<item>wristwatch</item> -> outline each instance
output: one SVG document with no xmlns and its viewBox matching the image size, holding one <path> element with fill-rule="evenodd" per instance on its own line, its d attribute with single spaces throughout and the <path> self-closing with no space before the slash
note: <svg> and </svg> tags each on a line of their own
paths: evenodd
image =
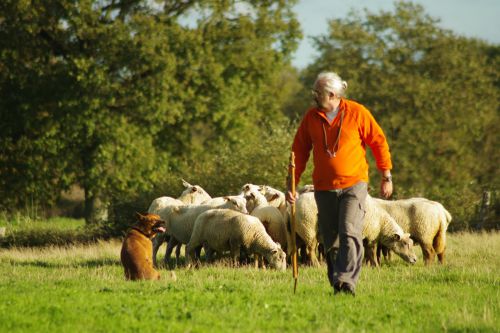
<svg viewBox="0 0 500 333">
<path fill-rule="evenodd" d="M 392 182 L 392 175 L 388 175 L 390 176 L 382 176 L 382 180 L 385 182 Z"/>
</svg>

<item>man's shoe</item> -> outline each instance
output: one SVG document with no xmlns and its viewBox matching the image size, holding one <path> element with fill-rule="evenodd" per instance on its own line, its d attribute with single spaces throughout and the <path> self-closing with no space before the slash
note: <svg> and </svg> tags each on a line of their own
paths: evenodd
<svg viewBox="0 0 500 333">
<path fill-rule="evenodd" d="M 340 282 L 336 282 L 333 287 L 334 289 L 334 294 L 345 294 L 353 296 L 355 296 L 355 291 L 354 287 L 347 283 Z"/>
</svg>

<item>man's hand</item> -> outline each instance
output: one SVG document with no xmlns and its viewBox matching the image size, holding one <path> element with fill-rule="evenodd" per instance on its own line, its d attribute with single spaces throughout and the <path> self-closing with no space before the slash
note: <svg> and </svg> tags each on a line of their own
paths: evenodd
<svg viewBox="0 0 500 333">
<path fill-rule="evenodd" d="M 390 170 L 386 170 L 382 171 L 382 177 L 380 191 L 382 197 L 386 199 L 387 199 L 392 195 L 393 189 L 392 176 L 390 172 Z"/>
<path fill-rule="evenodd" d="M 286 198 L 287 202 L 291 203 L 289 204 L 294 204 L 297 198 L 298 198 L 298 194 L 296 191 L 295 196 L 294 198 L 293 195 L 291 191 L 288 191 L 286 194 Z"/>
<path fill-rule="evenodd" d="M 391 180 L 390 182 L 388 181 L 382 180 L 381 185 L 381 196 L 386 199 L 387 199 L 392 195 L 393 189 L 393 185 Z"/>
</svg>

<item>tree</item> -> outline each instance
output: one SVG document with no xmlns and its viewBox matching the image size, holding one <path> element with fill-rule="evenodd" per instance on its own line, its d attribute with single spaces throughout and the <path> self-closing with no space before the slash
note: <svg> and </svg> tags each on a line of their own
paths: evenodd
<svg viewBox="0 0 500 333">
<path fill-rule="evenodd" d="M 500 155 L 493 142 L 498 142 L 498 131 L 492 128 L 498 126 L 498 66 L 492 66 L 491 62 L 498 61 L 490 45 L 478 40 L 456 36 L 451 32 L 438 27 L 438 21 L 426 15 L 421 6 L 406 2 L 397 2 L 394 12 L 382 12 L 375 14 L 366 11 L 363 17 L 352 12 L 346 19 L 331 19 L 328 34 L 316 38 L 315 42 L 320 54 L 316 61 L 303 72 L 305 86 L 311 86 L 316 74 L 323 70 L 334 70 L 349 82 L 349 95 L 367 106 L 372 112 L 386 133 L 392 152 L 396 190 L 396 197 L 423 196 L 442 201 L 450 208 L 457 222 L 469 223 L 484 188 L 498 189 L 499 183 L 497 167 Z M 372 178 L 378 180 L 375 167 L 371 167 Z"/>
<path fill-rule="evenodd" d="M 51 203 L 62 190 L 75 183 L 84 187 L 86 200 L 86 221 L 93 222 L 105 219 L 109 202 L 150 189 L 167 171 L 179 174 L 182 160 L 192 154 L 221 144 L 234 144 L 263 124 L 280 118 L 280 95 L 273 92 L 297 42 L 300 32 L 289 1 L 166 1 L 156 4 L 150 1 L 129 0 L 91 1 L 56 0 L 39 3 L 8 0 L 0 4 L 0 70 L 1 146 L 0 169 L 3 207 L 19 207 L 26 198 L 35 196 L 42 203 Z M 180 25 L 179 17 L 191 11 L 202 13 L 195 27 Z"/>
</svg>

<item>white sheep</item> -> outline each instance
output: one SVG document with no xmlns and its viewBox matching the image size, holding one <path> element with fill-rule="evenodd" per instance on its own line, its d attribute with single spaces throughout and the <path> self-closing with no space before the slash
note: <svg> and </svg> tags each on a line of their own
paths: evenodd
<svg viewBox="0 0 500 333">
<path fill-rule="evenodd" d="M 298 236 L 305 242 L 306 248 L 306 257 L 313 266 L 318 266 L 319 264 L 316 254 L 320 237 L 318 227 L 317 215 L 318 213 L 316 202 L 311 187 L 306 186 L 299 197 L 296 202 L 296 231 Z M 381 214 L 372 211 L 375 205 L 370 202 L 370 205 L 366 207 L 367 213 L 365 217 L 365 224 L 378 223 L 368 219 L 370 219 Z M 402 240 L 391 245 L 398 247 L 407 241 L 405 237 L 398 237 Z M 402 256 L 402 248 L 397 252 Z M 385 239 L 386 243 L 390 240 Z M 403 236 L 402 232 L 399 236 Z M 395 239 L 398 236 L 394 236 Z"/>
<path fill-rule="evenodd" d="M 291 247 L 288 246 L 289 242 L 289 238 L 287 235 L 286 225 L 283 216 L 278 208 L 271 206 L 264 195 L 257 191 L 251 189 L 246 197 L 247 201 L 247 207 L 250 206 L 254 207 L 252 211 L 249 211 L 251 215 L 257 217 L 264 226 L 266 231 L 274 241 L 280 244 L 285 251 Z"/>
<path fill-rule="evenodd" d="M 285 195 L 283 192 L 269 186 L 263 185 L 245 184 L 242 188 L 242 195 L 246 196 L 252 191 L 257 191 L 264 195 L 266 199 L 270 205 L 279 209 L 283 216 L 286 221 L 288 215 L 287 210 L 287 205 Z M 247 207 L 250 212 L 254 207 Z"/>
<path fill-rule="evenodd" d="M 178 198 L 174 198 L 166 196 L 161 197 L 154 199 L 148 209 L 148 213 L 156 214 L 165 207 L 173 205 L 194 204 L 199 204 L 212 198 L 210 196 L 203 188 L 197 185 L 192 185 L 184 180 L 182 180 L 185 189 Z"/>
<path fill-rule="evenodd" d="M 182 180 L 185 189 L 177 199 L 171 197 L 165 196 L 157 198 L 151 203 L 148 209 L 148 213 L 157 214 L 167 206 L 176 206 L 194 204 L 199 204 L 210 199 L 210 196 L 204 189 L 197 185 L 192 185 L 183 179 Z M 157 263 L 156 259 L 158 250 L 163 243 L 169 241 L 170 237 L 167 233 L 159 233 L 153 240 L 153 262 L 155 267 L 157 267 Z M 180 243 L 176 251 L 176 257 L 179 258 L 181 247 Z M 171 256 L 169 252 L 167 256 Z"/>
<path fill-rule="evenodd" d="M 421 246 L 425 264 L 427 265 L 433 263 L 436 253 L 438 258 L 439 262 L 444 263 L 444 257 L 446 245 L 446 234 L 447 228 L 452 219 L 450 214 L 440 203 L 423 198 L 412 198 L 400 200 L 392 201 L 378 199 L 374 199 L 377 203 L 391 215 L 402 228 L 406 232 L 410 234 L 413 240 Z"/>
<path fill-rule="evenodd" d="M 314 196 L 314 192 L 305 192 L 299 196 L 295 203 L 296 207 L 296 233 L 305 244 L 307 261 L 312 265 L 316 267 L 319 266 L 319 262 L 316 253 L 318 246 L 318 227 L 317 216 L 318 212 L 316 202 Z"/>
<path fill-rule="evenodd" d="M 202 213 L 210 209 L 217 208 L 226 208 L 236 210 L 246 214 L 246 199 L 240 196 L 227 196 L 224 204 L 218 206 L 212 205 L 195 205 L 173 206 L 167 206 L 157 214 L 166 222 L 166 232 L 171 237 L 167 247 L 166 255 L 164 259 L 166 264 L 169 261 L 171 253 L 174 247 L 180 244 L 188 244 L 196 218 Z M 179 257 L 176 252 L 176 261 L 175 263 L 177 266 Z"/>
<path fill-rule="evenodd" d="M 244 196 L 245 198 L 250 195 L 251 192 L 260 192 L 258 193 L 264 194 L 263 187 L 263 185 L 257 185 L 248 183 L 244 185 L 243 184 L 240 195 Z M 247 209 L 249 212 L 253 211 L 255 203 L 255 201 L 253 200 L 247 200 Z"/>
<path fill-rule="evenodd" d="M 287 205 L 285 194 L 281 191 L 269 186 L 265 185 L 262 188 L 261 194 L 262 193 L 263 193 L 270 205 L 275 207 L 279 209 L 285 220 L 288 218 Z"/>
<path fill-rule="evenodd" d="M 279 244 L 275 243 L 267 233 L 258 218 L 232 210 L 224 209 L 213 209 L 200 214 L 196 220 L 191 238 L 186 247 L 186 251 L 190 264 L 195 258 L 195 248 L 203 245 L 212 250 L 219 252 L 230 251 L 231 257 L 234 263 L 237 264 L 238 257 L 242 248 L 249 254 L 257 254 L 263 256 L 267 261 L 272 269 L 286 270 L 286 254 L 281 248 Z"/>
<path fill-rule="evenodd" d="M 409 233 L 404 233 L 403 229 L 399 226 L 393 218 L 382 208 L 378 204 L 369 194 L 365 201 L 366 213 L 364 221 L 364 226 L 362 234 L 365 246 L 365 258 L 372 266 L 380 266 L 376 252 L 378 243 L 393 251 L 397 254 L 404 260 L 412 264 L 418 261 L 413 249 L 413 243 Z"/>
</svg>

